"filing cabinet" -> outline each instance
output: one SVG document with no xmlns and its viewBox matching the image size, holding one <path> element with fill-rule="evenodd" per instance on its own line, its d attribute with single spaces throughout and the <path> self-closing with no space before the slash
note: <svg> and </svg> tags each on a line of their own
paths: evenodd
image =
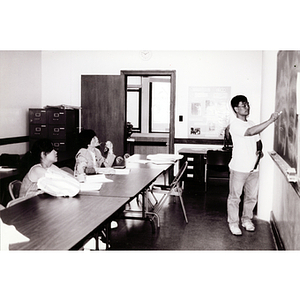
<svg viewBox="0 0 300 300">
<path fill-rule="evenodd" d="M 194 186 L 204 187 L 205 179 L 205 168 L 207 153 L 208 150 L 219 150 L 223 149 L 222 143 L 214 145 L 206 145 L 205 147 L 191 148 L 183 148 L 178 151 L 179 154 L 183 155 L 183 159 L 181 159 L 180 164 L 181 165 L 186 161 L 188 161 L 187 169 L 183 177 L 185 187 L 190 186 L 196 187 Z"/>
<path fill-rule="evenodd" d="M 187 161 L 188 161 L 188 164 L 187 169 L 183 177 L 182 181 L 184 182 L 184 186 L 186 187 L 191 186 L 202 186 L 204 183 L 205 162 L 206 158 L 206 152 L 201 151 L 199 152 L 186 148 L 179 150 L 179 154 L 183 155 L 183 159 L 181 159 L 180 164 L 181 165 Z"/>
<path fill-rule="evenodd" d="M 79 109 L 49 108 L 39 109 L 37 108 L 29 108 L 29 138 L 30 148 L 37 139 L 44 138 L 49 138 L 53 143 L 54 147 L 58 152 L 58 156 L 69 157 L 75 157 L 77 149 L 77 145 L 79 129 Z"/>
</svg>

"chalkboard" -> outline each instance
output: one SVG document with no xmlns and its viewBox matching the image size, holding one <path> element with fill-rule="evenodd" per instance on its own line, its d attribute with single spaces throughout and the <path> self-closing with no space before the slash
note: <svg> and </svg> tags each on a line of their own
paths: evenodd
<svg viewBox="0 0 300 300">
<path fill-rule="evenodd" d="M 274 142 L 274 150 L 291 166 L 289 167 L 297 168 L 298 154 L 298 137 L 297 126 L 298 128 L 297 119 L 297 76 L 300 71 L 300 51 L 279 51 L 277 58 L 277 72 L 276 95 L 276 111 L 282 111 L 282 114 L 275 123 Z"/>
</svg>

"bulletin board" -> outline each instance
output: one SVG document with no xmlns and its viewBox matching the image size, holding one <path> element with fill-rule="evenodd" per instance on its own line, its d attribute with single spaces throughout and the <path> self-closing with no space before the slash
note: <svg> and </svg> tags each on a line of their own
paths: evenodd
<svg viewBox="0 0 300 300">
<path fill-rule="evenodd" d="M 297 78 L 300 71 L 300 51 L 279 51 L 277 58 L 277 72 L 276 95 L 276 111 L 282 111 L 282 114 L 275 123 L 274 130 L 274 149 L 286 162 L 291 167 L 297 169 L 297 165 L 299 158 L 298 131 L 297 108 L 299 111 L 299 95 L 300 91 L 298 91 L 298 101 L 297 98 Z"/>
<path fill-rule="evenodd" d="M 229 122 L 229 104 L 231 93 L 231 87 L 189 87 L 189 120 L 188 124 L 189 128 L 189 137 L 193 138 L 224 139 L 224 130 Z"/>
</svg>

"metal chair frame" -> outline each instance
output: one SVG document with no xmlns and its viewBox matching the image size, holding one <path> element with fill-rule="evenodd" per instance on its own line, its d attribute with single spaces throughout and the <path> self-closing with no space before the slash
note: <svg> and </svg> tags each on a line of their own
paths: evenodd
<svg viewBox="0 0 300 300">
<path fill-rule="evenodd" d="M 158 228 L 160 225 L 160 223 L 158 214 L 162 207 L 165 201 L 171 196 L 179 197 L 182 209 L 186 223 L 188 223 L 188 220 L 183 200 L 182 196 L 183 190 L 181 186 L 181 178 L 187 168 L 188 164 L 187 160 L 182 166 L 179 171 L 170 185 L 152 185 L 152 186 L 149 190 L 148 196 L 149 195 L 150 194 L 152 195 L 155 202 L 155 204 L 154 204 L 150 201 L 148 197 L 148 201 L 146 201 L 151 207 L 151 211 L 146 210 L 148 214 L 152 214 L 154 219 L 156 216 L 158 224 Z M 162 196 L 159 200 L 155 194 L 161 194 Z M 174 201 L 175 203 L 175 198 Z"/>
</svg>

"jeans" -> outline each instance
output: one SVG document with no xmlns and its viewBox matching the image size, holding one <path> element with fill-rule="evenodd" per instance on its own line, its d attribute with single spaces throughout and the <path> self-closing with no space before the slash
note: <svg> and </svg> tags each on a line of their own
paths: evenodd
<svg viewBox="0 0 300 300">
<path fill-rule="evenodd" d="M 258 192 L 258 184 L 259 172 L 254 172 L 244 173 L 231 170 L 230 169 L 229 187 L 229 195 L 227 201 L 228 224 L 239 224 L 239 206 L 241 199 L 242 192 L 244 191 L 244 201 L 242 217 L 242 222 L 253 219 L 253 210 L 257 202 Z"/>
</svg>

